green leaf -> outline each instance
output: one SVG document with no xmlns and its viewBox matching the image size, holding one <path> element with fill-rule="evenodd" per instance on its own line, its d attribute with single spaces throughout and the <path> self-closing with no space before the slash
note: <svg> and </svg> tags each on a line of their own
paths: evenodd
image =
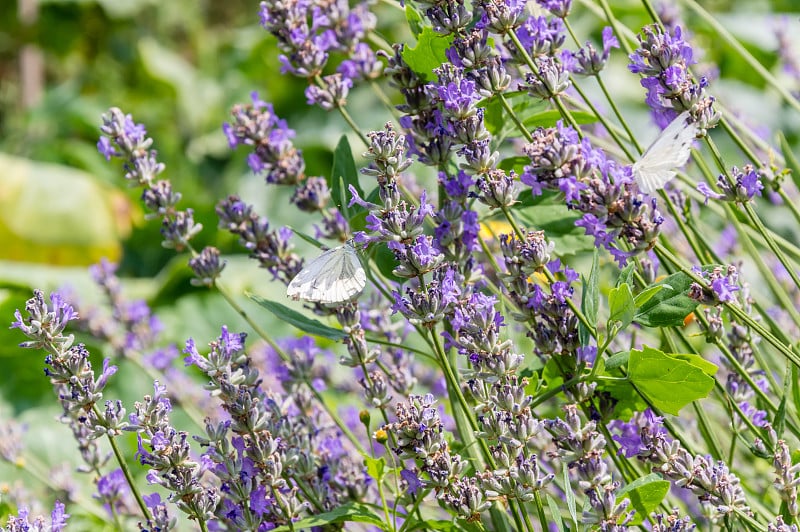
<svg viewBox="0 0 800 532">
<path fill-rule="evenodd" d="M 645 289 L 634 297 L 634 302 L 637 308 L 639 308 L 652 298 L 653 296 L 664 288 L 664 285 L 654 285 Z"/>
<path fill-rule="evenodd" d="M 583 285 L 581 304 L 581 310 L 589 323 L 596 327 L 598 311 L 599 311 L 599 283 L 598 260 L 598 252 L 596 248 L 593 254 L 592 264 L 588 280 L 581 273 L 582 287 Z M 590 346 L 591 338 L 590 330 L 580 321 L 578 327 L 579 342 L 581 346 Z"/>
<path fill-rule="evenodd" d="M 552 496 L 548 493 L 546 497 L 547 504 L 551 514 L 551 517 L 559 532 L 562 532 L 566 530 L 562 519 L 559 504 L 554 500 Z"/>
<path fill-rule="evenodd" d="M 688 297 L 688 291 L 693 281 L 688 275 L 679 272 L 669 276 L 653 286 L 661 286 L 660 290 L 646 301 L 637 311 L 634 321 L 646 326 L 654 327 L 682 326 L 686 317 L 698 307 L 698 302 Z"/>
<path fill-rule="evenodd" d="M 417 10 L 407 3 L 405 9 L 406 18 L 408 22 L 410 30 L 416 39 L 423 30 L 423 20 L 421 16 Z"/>
<path fill-rule="evenodd" d="M 253 294 L 248 294 L 248 297 L 283 321 L 306 333 L 338 341 L 348 337 L 343 331 L 327 326 L 316 320 L 310 318 L 277 302 L 267 300 Z"/>
<path fill-rule="evenodd" d="M 622 284 L 627 284 L 632 287 L 633 283 L 632 281 L 633 273 L 634 263 L 630 263 L 622 270 L 621 270 L 617 279 L 615 286 L 619 286 Z"/>
<path fill-rule="evenodd" d="M 571 524 L 571 529 L 578 530 L 578 522 L 575 497 L 570 480 L 569 467 L 567 463 L 563 461 L 562 466 L 563 483 L 567 507 L 572 521 Z"/>
<path fill-rule="evenodd" d="M 348 207 L 349 184 L 353 186 L 361 198 L 364 198 L 363 190 L 360 186 L 358 178 L 358 174 L 353 156 L 352 151 L 346 136 L 342 134 L 334 151 L 334 155 L 329 184 L 331 191 L 331 198 L 343 214 L 347 213 Z M 354 204 L 349 213 L 351 217 L 364 208 Z"/>
<path fill-rule="evenodd" d="M 588 281 L 582 276 L 583 289 L 581 307 L 582 312 L 590 323 L 596 324 L 599 310 L 599 270 L 598 251 L 596 248 L 592 258 L 592 263 L 589 276 Z"/>
<path fill-rule="evenodd" d="M 713 363 L 706 360 L 701 356 L 696 354 L 676 353 L 671 353 L 667 356 L 680 360 L 682 360 L 702 370 L 706 374 L 713 377 L 719 369 L 719 367 Z"/>
<path fill-rule="evenodd" d="M 657 473 L 651 473 L 621 488 L 617 493 L 618 500 L 623 497 L 630 499 L 632 506 L 637 510 L 633 520 L 628 524 L 632 525 L 637 525 L 643 522 L 646 517 L 660 505 L 669 490 L 670 482 L 663 479 Z"/>
<path fill-rule="evenodd" d="M 547 110 L 535 114 L 524 119 L 523 124 L 530 130 L 540 127 L 547 128 L 555 127 L 558 121 L 564 119 L 558 110 Z M 591 124 L 597 122 L 596 116 L 589 112 L 578 111 L 570 113 L 578 124 Z"/>
<path fill-rule="evenodd" d="M 624 365 L 628 363 L 629 357 L 629 351 L 621 351 L 607 358 L 605 362 L 605 366 L 606 370 L 613 370 Z"/>
<path fill-rule="evenodd" d="M 368 475 L 378 482 L 382 482 L 385 472 L 386 459 L 383 457 L 377 459 L 367 455 L 362 455 L 364 459 Z"/>
<path fill-rule="evenodd" d="M 303 232 L 298 230 L 291 226 L 286 226 L 290 228 L 294 234 L 312 245 L 320 249 L 324 247 L 324 246 L 321 242 L 307 234 Z"/>
<path fill-rule="evenodd" d="M 529 157 L 523 156 L 513 156 L 501 160 L 498 164 L 498 168 L 509 172 L 513 170 L 515 173 L 520 174 L 524 171 L 524 166 L 529 165 L 531 162 Z"/>
<path fill-rule="evenodd" d="M 624 283 L 618 287 L 612 288 L 609 293 L 609 304 L 610 308 L 609 327 L 609 331 L 613 325 L 619 330 L 624 328 L 632 322 L 636 311 L 634 300 L 631 290 L 628 284 Z"/>
<path fill-rule="evenodd" d="M 706 397 L 714 387 L 714 379 L 707 374 L 703 369 L 687 361 L 669 355 L 659 350 L 644 346 L 642 350 L 631 350 L 628 367 L 630 380 L 641 394 L 647 398 L 655 407 L 665 412 L 676 415 L 682 407 L 696 400 Z"/>
<path fill-rule="evenodd" d="M 445 52 L 452 44 L 453 40 L 453 36 L 444 36 L 437 33 L 430 27 L 425 27 L 417 37 L 417 44 L 413 47 L 406 46 L 403 50 L 402 55 L 403 59 L 414 72 L 428 82 L 436 78 L 433 71 L 447 61 Z"/>
<path fill-rule="evenodd" d="M 486 128 L 494 136 L 501 139 L 517 131 L 517 125 L 510 117 L 499 95 L 497 95 L 478 103 L 478 107 L 485 107 L 484 122 Z M 546 112 L 546 103 L 532 99 L 524 90 L 503 94 L 506 101 L 513 111 L 515 115 L 529 130 L 539 126 L 539 122 L 547 122 L 539 117 Z"/>
<path fill-rule="evenodd" d="M 384 520 L 373 512 L 370 506 L 357 502 L 350 502 L 329 512 L 310 516 L 294 523 L 292 529 L 287 525 L 276 528 L 272 532 L 286 532 L 292 530 L 307 530 L 313 527 L 321 527 L 325 525 L 335 524 L 339 524 L 347 522 L 357 522 L 371 524 L 383 530 L 388 530 L 387 525 Z"/>
<path fill-rule="evenodd" d="M 563 384 L 564 380 L 555 358 L 554 356 L 549 358 L 542 371 L 541 381 L 545 384 L 541 388 L 544 390 L 550 390 L 558 388 Z"/>
</svg>

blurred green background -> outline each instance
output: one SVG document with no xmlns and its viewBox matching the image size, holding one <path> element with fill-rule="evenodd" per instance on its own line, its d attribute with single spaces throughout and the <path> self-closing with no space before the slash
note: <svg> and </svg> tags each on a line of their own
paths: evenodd
<svg viewBox="0 0 800 532">
<path fill-rule="evenodd" d="M 267 186 L 246 167 L 246 150 L 231 151 L 220 128 L 234 102 L 249 102 L 254 89 L 297 131 L 296 145 L 304 151 L 307 175 L 328 175 L 334 146 L 347 127 L 339 117 L 305 105 L 305 81 L 280 74 L 275 40 L 259 26 L 257 0 L 198 1 L 186 0 L 70 0 L 34 2 L 4 0 L 0 2 L 0 323 L 11 324 L 14 309 L 22 308 L 34 287 L 49 291 L 67 284 L 87 303 L 101 298 L 88 277 L 87 267 L 104 257 L 119 263 L 127 298 L 145 298 L 164 323 L 163 341 L 180 345 L 191 336 L 203 347 L 225 323 L 233 330 L 246 330 L 242 320 L 215 295 L 189 285 L 188 257 L 162 248 L 159 221 L 145 221 L 139 201 L 141 190 L 127 187 L 119 161 L 106 162 L 95 148 L 102 114 L 115 105 L 146 126 L 167 172 L 163 174 L 184 197 L 178 207 L 194 209 L 195 219 L 206 227 L 193 242 L 197 250 L 208 244 L 218 246 L 229 263 L 223 277 L 230 290 L 257 316 L 260 311 L 242 295 L 250 288 L 271 299 L 283 301 L 283 291 L 266 271 L 257 269 L 231 236 L 216 230 L 215 202 L 230 194 L 237 194 L 278 225 L 292 221 L 297 211 L 286 203 L 292 191 Z M 713 92 L 723 104 L 759 124 L 783 129 L 793 145 L 797 139 L 796 114 L 784 112 L 779 99 L 735 52 L 720 41 L 700 19 L 684 13 L 698 44 L 706 50 L 700 60 L 718 66 L 725 80 L 712 82 Z M 32 425 L 56 426 L 51 387 L 42 375 L 43 354 L 17 348 L 23 335 L 0 324 L 0 359 L 7 377 L 0 383 L 0 419 L 15 412 Z M 780 72 L 773 29 L 777 13 L 785 13 L 791 27 L 798 28 L 798 1 L 775 2 L 703 2 L 764 65 L 796 91 L 796 83 Z M 615 95 L 627 101 L 626 111 L 645 138 L 653 138 L 637 79 L 626 72 L 624 54 L 617 51 L 606 80 Z M 367 86 L 351 92 L 348 108 L 364 131 L 380 128 L 391 116 Z M 401 9 L 378 4 L 379 32 L 386 41 L 410 40 Z M 581 37 L 599 42 L 603 23 L 578 1 L 572 23 Z M 152 389 L 146 377 L 129 379 L 113 381 L 110 396 L 133 400 Z M 648 21 L 638 1 L 611 2 L 618 17 L 631 27 L 638 28 Z M 59 436 L 45 429 L 34 445 L 46 456 Z M 104 355 L 103 346 L 89 344 L 98 365 Z M 315 251 L 301 242 L 297 252 L 307 257 Z M 270 323 L 275 336 L 292 330 Z M 362 145 L 350 140 L 358 163 Z M 38 404 L 50 404 L 50 410 L 33 410 Z"/>
</svg>

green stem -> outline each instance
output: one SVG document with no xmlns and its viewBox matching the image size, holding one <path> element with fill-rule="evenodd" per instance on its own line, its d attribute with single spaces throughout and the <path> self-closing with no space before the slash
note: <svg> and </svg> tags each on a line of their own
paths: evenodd
<svg viewBox="0 0 800 532">
<path fill-rule="evenodd" d="M 525 138 L 528 142 L 532 142 L 533 138 L 530 133 L 519 119 L 503 93 L 499 93 L 498 95 L 501 103 L 503 107 L 509 115 L 511 119 L 515 124 L 520 132 Z"/>
<path fill-rule="evenodd" d="M 779 93 L 786 103 L 792 107 L 797 111 L 800 111 L 800 103 L 783 84 L 782 84 L 748 51 L 741 44 L 728 30 L 699 4 L 693 0 L 684 0 L 684 4 L 692 10 L 704 20 L 708 25 L 712 27 L 717 34 L 744 59 L 751 68 L 760 76 L 775 90 Z"/>
<path fill-rule="evenodd" d="M 115 440 L 115 438 L 110 435 L 108 437 L 112 450 L 119 465 L 124 475 L 132 493 L 142 513 L 146 520 L 151 520 L 152 517 L 144 501 L 132 475 L 126 461 L 119 448 Z M 103 419 L 95 405 L 93 408 L 98 419 Z"/>
<path fill-rule="evenodd" d="M 800 354 L 795 352 L 789 347 L 777 339 L 771 332 L 767 330 L 759 323 L 754 320 L 738 306 L 724 301 L 722 305 L 740 320 L 747 325 L 774 347 L 782 354 L 800 368 Z M 706 281 L 690 269 L 686 267 L 668 250 L 659 244 L 656 244 L 655 249 L 662 257 L 671 263 L 682 272 L 696 282 L 705 288 L 708 288 Z"/>
</svg>

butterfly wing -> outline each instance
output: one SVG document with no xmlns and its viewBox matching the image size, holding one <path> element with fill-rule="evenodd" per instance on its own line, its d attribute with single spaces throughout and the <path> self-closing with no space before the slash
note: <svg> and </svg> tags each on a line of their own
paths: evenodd
<svg viewBox="0 0 800 532">
<path fill-rule="evenodd" d="M 366 275 L 355 250 L 350 245 L 343 245 L 324 252 L 310 263 L 292 280 L 287 288 L 287 297 L 325 304 L 339 303 L 351 299 L 365 288 L 366 280 Z"/>
<path fill-rule="evenodd" d="M 670 123 L 647 149 L 639 160 L 632 167 L 633 174 L 641 191 L 647 194 L 652 194 L 657 190 L 663 188 L 666 183 L 676 175 L 676 169 L 685 165 L 690 155 L 692 144 L 697 135 L 699 128 L 695 122 L 691 122 L 691 114 L 686 110 Z"/>
</svg>

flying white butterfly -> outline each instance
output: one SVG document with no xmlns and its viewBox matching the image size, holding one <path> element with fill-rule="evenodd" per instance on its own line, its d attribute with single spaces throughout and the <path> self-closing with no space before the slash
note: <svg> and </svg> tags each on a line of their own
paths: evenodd
<svg viewBox="0 0 800 532">
<path fill-rule="evenodd" d="M 312 261 L 296 275 L 287 287 L 287 296 L 296 300 L 300 299 L 323 304 L 333 304 L 347 301 L 355 297 L 365 288 L 366 280 L 366 275 L 355 249 L 349 243 L 326 251 Z"/>
<path fill-rule="evenodd" d="M 699 131 L 697 123 L 692 121 L 689 111 L 685 111 L 672 121 L 646 150 L 639 160 L 633 164 L 632 171 L 640 190 L 647 194 L 652 194 L 657 190 L 662 189 L 666 183 L 674 177 L 677 169 L 685 165 L 690 155 L 691 146 Z"/>
</svg>

